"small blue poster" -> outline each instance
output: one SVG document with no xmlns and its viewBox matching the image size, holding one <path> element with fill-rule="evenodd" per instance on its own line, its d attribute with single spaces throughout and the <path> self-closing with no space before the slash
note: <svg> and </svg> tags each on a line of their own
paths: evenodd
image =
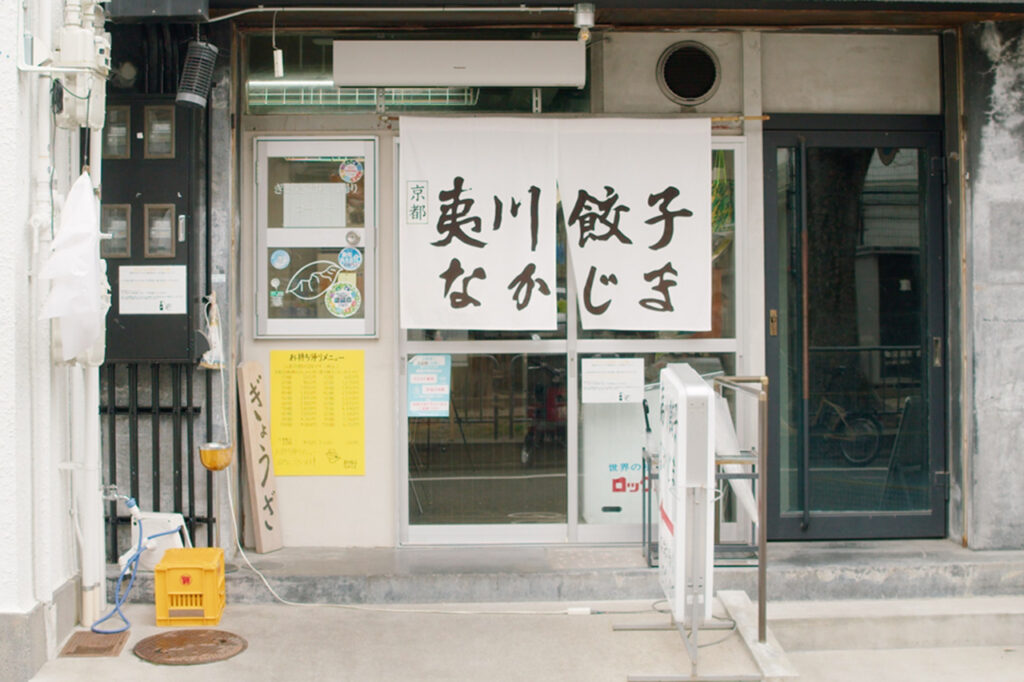
<svg viewBox="0 0 1024 682">
<path fill-rule="evenodd" d="M 407 383 L 408 417 L 449 417 L 449 412 L 451 377 L 451 356 L 447 354 L 414 355 L 408 360 Z"/>
</svg>

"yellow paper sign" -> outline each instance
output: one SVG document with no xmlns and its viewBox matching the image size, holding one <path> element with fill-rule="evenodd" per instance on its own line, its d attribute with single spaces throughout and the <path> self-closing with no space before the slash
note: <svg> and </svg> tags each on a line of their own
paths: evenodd
<svg viewBox="0 0 1024 682">
<path fill-rule="evenodd" d="M 270 364 L 271 378 L 271 436 L 275 476 L 365 475 L 364 382 L 364 351 L 335 351 L 283 350 L 271 352 Z"/>
</svg>

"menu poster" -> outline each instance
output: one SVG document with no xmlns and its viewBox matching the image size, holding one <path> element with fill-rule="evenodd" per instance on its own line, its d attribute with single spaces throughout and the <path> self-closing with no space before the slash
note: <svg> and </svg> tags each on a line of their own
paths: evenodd
<svg viewBox="0 0 1024 682">
<path fill-rule="evenodd" d="M 277 476 L 313 476 L 342 475 L 359 476 L 365 474 L 365 368 L 363 351 L 281 350 L 270 353 L 271 434 L 274 457 L 274 471 Z"/>
</svg>

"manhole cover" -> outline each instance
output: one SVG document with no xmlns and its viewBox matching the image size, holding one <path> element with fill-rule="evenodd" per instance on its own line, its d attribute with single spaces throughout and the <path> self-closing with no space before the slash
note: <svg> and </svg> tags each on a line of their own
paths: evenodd
<svg viewBox="0 0 1024 682">
<path fill-rule="evenodd" d="M 86 630 L 75 632 L 65 644 L 60 653 L 60 657 L 113 657 L 119 655 L 129 636 L 129 631 L 110 634 L 101 634 Z"/>
<path fill-rule="evenodd" d="M 247 641 L 236 634 L 218 630 L 196 630 L 192 629 L 161 633 L 141 640 L 134 646 L 134 653 L 139 657 L 152 663 L 168 665 L 190 665 L 214 662 L 228 659 L 247 649 Z"/>
</svg>

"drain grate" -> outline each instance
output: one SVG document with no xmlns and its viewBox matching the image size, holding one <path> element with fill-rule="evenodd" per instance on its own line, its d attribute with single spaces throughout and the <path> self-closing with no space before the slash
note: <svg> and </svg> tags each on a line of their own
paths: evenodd
<svg viewBox="0 0 1024 682">
<path fill-rule="evenodd" d="M 74 632 L 60 652 L 60 657 L 115 657 L 120 654 L 129 636 L 129 631 L 111 634 L 100 634 L 87 630 Z"/>
<path fill-rule="evenodd" d="M 191 629 L 163 633 L 146 638 L 138 642 L 134 648 L 135 655 L 152 663 L 166 665 L 190 665 L 207 663 L 225 660 L 239 654 L 247 648 L 247 641 L 239 636 L 225 631 L 205 629 Z"/>
</svg>

